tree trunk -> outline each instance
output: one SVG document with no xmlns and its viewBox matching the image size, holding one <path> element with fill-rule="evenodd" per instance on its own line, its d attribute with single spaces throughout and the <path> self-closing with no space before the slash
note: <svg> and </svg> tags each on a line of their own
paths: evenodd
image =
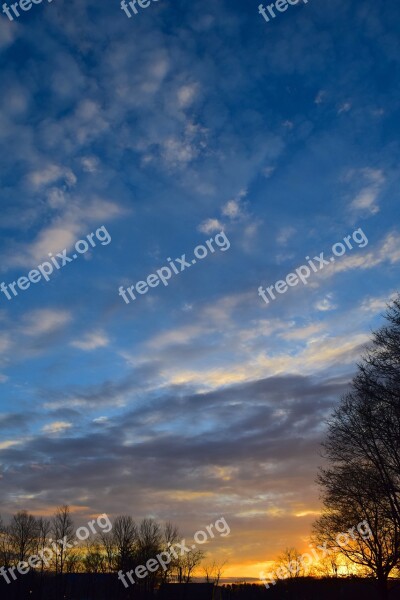
<svg viewBox="0 0 400 600">
<path fill-rule="evenodd" d="M 380 600 L 388 600 L 389 596 L 388 591 L 387 579 L 383 576 L 381 576 L 378 580 L 378 587 Z"/>
</svg>

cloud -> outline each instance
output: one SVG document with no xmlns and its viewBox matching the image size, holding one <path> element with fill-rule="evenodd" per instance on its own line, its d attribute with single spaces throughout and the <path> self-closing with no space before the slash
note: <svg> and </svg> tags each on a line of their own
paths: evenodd
<svg viewBox="0 0 400 600">
<path fill-rule="evenodd" d="M 316 323 L 305 327 L 295 328 L 291 328 L 284 332 L 279 334 L 280 338 L 290 341 L 299 340 L 307 340 L 312 342 L 314 337 L 319 334 L 326 329 L 326 326 L 320 323 Z"/>
<path fill-rule="evenodd" d="M 97 172 L 99 164 L 99 160 L 97 157 L 93 156 L 84 156 L 86 157 L 82 157 L 81 161 L 82 167 L 86 172 L 93 173 Z"/>
<path fill-rule="evenodd" d="M 9 413 L 0 415 L 0 430 L 11 430 L 13 429 L 26 430 L 28 425 L 35 419 L 35 415 L 31 413 L 23 413 L 25 414 L 17 413 Z"/>
<path fill-rule="evenodd" d="M 247 196 L 247 190 L 241 189 L 235 198 L 228 201 L 221 207 L 221 215 L 226 218 L 232 223 L 239 220 L 249 220 L 249 215 L 247 215 L 245 207 L 241 199 Z M 208 218 L 201 223 L 198 227 L 198 230 L 207 234 L 217 231 L 225 230 L 225 225 L 223 221 L 216 218 Z M 243 228 L 244 239 L 253 238 L 259 225 L 258 220 L 253 222 L 249 222 L 247 226 Z"/>
<path fill-rule="evenodd" d="M 381 191 L 382 187 L 385 182 L 385 177 L 383 171 L 378 169 L 364 168 L 357 171 L 351 171 L 349 176 L 354 178 L 356 177 L 364 179 L 368 184 L 364 187 L 363 187 L 352 201 L 350 207 L 353 211 L 357 211 L 372 214 L 379 212 L 379 206 L 376 201 Z"/>
<path fill-rule="evenodd" d="M 54 183 L 61 178 L 62 178 L 69 187 L 73 186 L 77 183 L 77 179 L 72 170 L 52 164 L 51 164 L 46 167 L 43 167 L 39 170 L 30 173 L 28 178 L 33 185 L 37 188 L 41 188 L 46 186 L 50 183 Z"/>
<path fill-rule="evenodd" d="M 241 211 L 239 201 L 237 200 L 229 200 L 224 206 L 222 210 L 222 214 L 231 218 L 236 218 L 240 215 Z"/>
<path fill-rule="evenodd" d="M 360 310 L 364 312 L 369 313 L 373 315 L 385 312 L 388 306 L 388 303 L 393 300 L 397 297 L 397 292 L 393 292 L 377 297 L 368 297 L 363 300 L 360 306 Z"/>
<path fill-rule="evenodd" d="M 16 24 L 5 20 L 6 19 L 0 19 L 0 48 L 5 49 L 13 43 L 17 37 L 18 33 L 18 28 Z"/>
<path fill-rule="evenodd" d="M 0 450 L 6 450 L 22 443 L 21 441 L 13 440 L 5 440 L 7 441 L 0 442 Z"/>
<path fill-rule="evenodd" d="M 207 331 L 203 326 L 191 325 L 158 334 L 147 342 L 148 347 L 155 349 L 160 349 L 177 344 L 185 344 L 192 341 L 196 338 L 207 333 Z"/>
<path fill-rule="evenodd" d="M 238 192 L 236 198 L 230 200 L 223 206 L 222 210 L 222 214 L 232 219 L 236 219 L 243 216 L 244 210 L 241 200 L 247 196 L 247 190 L 243 189 Z"/>
<path fill-rule="evenodd" d="M 161 154 L 168 168 L 177 169 L 181 169 L 187 166 L 201 155 L 206 153 L 208 130 L 200 125 L 187 120 L 184 130 L 180 136 L 170 136 L 161 142 Z"/>
<path fill-rule="evenodd" d="M 90 233 L 91 224 L 99 226 L 123 215 L 126 211 L 113 202 L 101 199 L 95 199 L 84 204 L 72 203 L 62 210 L 60 215 L 54 218 L 49 226 L 43 228 L 32 243 L 16 245 L 7 257 L 6 264 L 7 269 L 14 267 L 28 267 L 39 264 L 43 260 L 48 260 L 49 252 L 56 254 L 64 249 L 70 249 L 80 236 Z"/>
<path fill-rule="evenodd" d="M 334 276 L 339 273 L 345 272 L 356 269 L 366 270 L 374 268 L 384 263 L 395 264 L 400 262 L 400 234 L 396 231 L 392 231 L 386 235 L 380 243 L 376 244 L 375 248 L 367 253 L 365 250 L 366 246 L 362 248 L 356 248 L 354 247 L 352 251 L 340 258 L 336 258 L 336 261 L 325 267 L 319 274 L 319 278 L 329 278 Z"/>
<path fill-rule="evenodd" d="M 4 333 L 0 334 L 0 353 L 4 353 L 10 348 L 11 344 L 11 340 L 8 333 Z"/>
<path fill-rule="evenodd" d="M 332 301 L 332 299 L 333 295 L 329 293 L 322 299 L 317 301 L 314 305 L 316 309 L 317 310 L 323 312 L 334 310 L 337 308 L 337 304 L 336 306 Z"/>
<path fill-rule="evenodd" d="M 366 210 L 372 214 L 376 214 L 379 210 L 379 206 L 375 203 L 377 198 L 379 194 L 379 190 L 372 188 L 364 188 L 352 202 L 351 207 L 356 210 Z"/>
<path fill-rule="evenodd" d="M 209 218 L 204 221 L 198 226 L 198 230 L 203 233 L 208 234 L 212 233 L 216 231 L 220 231 L 224 229 L 224 227 L 222 223 L 217 219 L 215 219 Z"/>
<path fill-rule="evenodd" d="M 320 90 L 317 95 L 314 101 L 316 105 L 322 104 L 327 94 L 326 91 L 322 90 Z"/>
<path fill-rule="evenodd" d="M 93 422 L 97 424 L 105 424 L 109 423 L 109 418 L 106 416 L 100 416 L 102 417 L 98 417 L 94 419 L 93 418 Z"/>
<path fill-rule="evenodd" d="M 60 421 L 56 421 L 46 425 L 42 428 L 43 433 L 50 434 L 54 434 L 63 433 L 65 432 L 72 427 L 72 423 Z"/>
<path fill-rule="evenodd" d="M 244 524 L 236 513 L 247 512 L 246 527 L 259 527 L 259 518 L 269 522 L 278 518 L 277 506 L 285 519 L 314 508 L 312 484 L 319 458 L 317 452 L 321 432 L 320 427 L 338 396 L 345 391 L 347 382 L 340 379 L 286 375 L 281 377 L 265 378 L 201 394 L 192 393 L 184 388 L 166 388 L 150 402 L 146 398 L 141 405 L 130 406 L 111 419 L 98 417 L 90 430 L 71 436 L 72 423 L 68 421 L 54 421 L 44 426 L 41 433 L 19 445 L 5 447 L 2 451 L 2 462 L 8 465 L 7 471 L 1 471 L 3 495 L 19 489 L 22 503 L 31 510 L 57 505 L 61 496 L 65 502 L 77 505 L 77 498 L 93 512 L 104 512 L 113 515 L 126 511 L 125 502 L 135 488 L 133 512 L 138 520 L 148 514 L 148 497 L 152 498 L 152 510 L 161 518 L 170 519 L 171 503 L 180 516 L 180 528 L 193 533 L 211 500 L 214 512 L 219 513 L 224 508 L 226 517 L 232 528 L 242 533 Z M 27 454 L 30 460 L 25 463 L 20 459 Z M 265 492 L 265 479 L 269 482 L 269 492 Z"/>
<path fill-rule="evenodd" d="M 106 334 L 100 330 L 98 330 L 85 334 L 80 340 L 75 340 L 71 342 L 71 346 L 78 348 L 85 351 L 88 351 L 100 348 L 105 347 L 109 344 L 109 340 Z"/>
<path fill-rule="evenodd" d="M 268 166 L 264 168 L 263 167 L 262 173 L 264 177 L 268 179 L 268 178 L 272 176 L 272 175 L 276 169 L 276 167 L 274 166 Z"/>
<path fill-rule="evenodd" d="M 192 84 L 188 85 L 185 85 L 178 89 L 178 100 L 180 108 L 186 108 L 193 103 L 198 88 L 198 84 Z"/>
<path fill-rule="evenodd" d="M 340 114 L 348 112 L 351 110 L 352 106 L 350 102 L 346 102 L 342 104 L 341 104 L 339 108 L 338 109 L 338 114 Z"/>
<path fill-rule="evenodd" d="M 285 246 L 291 237 L 296 233 L 296 229 L 294 227 L 290 226 L 286 226 L 280 230 L 277 236 L 277 244 Z"/>
<path fill-rule="evenodd" d="M 64 328 L 72 319 L 71 313 L 65 310 L 37 309 L 25 314 L 22 321 L 21 331 L 26 335 L 31 336 L 42 336 Z"/>
<path fill-rule="evenodd" d="M 92 386 L 73 386 L 67 387 L 61 392 L 58 390 L 50 390 L 44 389 L 40 391 L 40 395 L 43 401 L 43 408 L 47 410 L 66 409 L 78 409 L 82 408 L 91 409 L 101 406 L 106 406 L 121 407 L 126 405 L 131 398 L 141 393 L 144 384 L 140 382 L 140 375 L 146 373 L 146 364 L 141 371 L 139 367 L 131 374 L 120 381 L 111 381 L 107 380 Z"/>
</svg>

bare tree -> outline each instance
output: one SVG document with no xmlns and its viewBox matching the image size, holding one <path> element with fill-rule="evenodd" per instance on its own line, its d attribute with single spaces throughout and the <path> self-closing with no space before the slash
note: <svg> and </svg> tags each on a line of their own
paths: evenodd
<svg viewBox="0 0 400 600">
<path fill-rule="evenodd" d="M 136 557 L 136 562 L 139 564 L 144 564 L 150 559 L 154 559 L 156 555 L 162 551 L 162 544 L 163 536 L 161 527 L 154 519 L 146 518 L 141 521 L 138 531 L 138 539 Z M 142 579 L 139 583 L 140 587 L 146 590 L 150 595 L 153 590 L 157 581 L 160 577 L 159 572 L 149 572 L 145 579 Z"/>
<path fill-rule="evenodd" d="M 37 520 L 37 540 L 36 553 L 37 555 L 45 549 L 49 544 L 48 539 L 49 541 L 49 536 L 51 529 L 51 521 L 42 517 Z M 45 564 L 43 560 L 41 563 L 40 572 L 43 573 Z"/>
<path fill-rule="evenodd" d="M 300 577 L 303 573 L 303 567 L 300 554 L 295 547 L 291 547 L 285 549 L 279 556 L 275 563 L 277 570 L 281 571 L 284 578 L 290 579 Z"/>
<path fill-rule="evenodd" d="M 164 526 L 163 533 L 163 540 L 162 542 L 164 551 L 167 551 L 169 546 L 174 544 L 178 542 L 180 538 L 179 534 L 178 527 L 172 524 L 171 522 L 167 522 Z M 172 559 L 161 572 L 161 581 L 166 582 L 170 580 L 173 572 L 176 571 L 177 565 L 177 560 L 172 554 Z"/>
<path fill-rule="evenodd" d="M 21 511 L 12 517 L 10 525 L 8 529 L 9 538 L 13 553 L 14 558 L 16 562 L 26 561 L 34 552 L 37 540 L 38 530 L 38 525 L 34 516 L 30 515 L 25 511 Z"/>
<path fill-rule="evenodd" d="M 116 558 L 116 569 L 118 570 L 122 569 L 124 572 L 128 571 L 135 557 L 138 539 L 138 534 L 137 527 L 131 516 L 118 516 L 114 522 L 112 531 L 113 535 L 113 544 L 115 548 Z"/>
<path fill-rule="evenodd" d="M 85 569 L 85 564 L 84 559 L 85 557 L 82 548 L 73 548 L 65 557 L 64 570 L 67 573 L 88 572 Z"/>
<path fill-rule="evenodd" d="M 6 526 L 0 516 L 0 560 L 1 564 L 8 568 L 12 563 L 13 556 L 13 552 L 11 542 L 9 531 L 9 527 Z"/>
<path fill-rule="evenodd" d="M 325 513 L 317 522 L 316 528 L 320 535 L 330 538 L 356 523 L 348 523 L 349 519 L 358 521 L 368 520 L 372 533 L 370 539 L 362 541 L 358 538 L 342 550 L 348 559 L 369 569 L 377 579 L 381 598 L 387 600 L 387 578 L 399 561 L 400 499 L 400 295 L 389 307 L 386 314 L 387 324 L 374 334 L 371 344 L 360 364 L 350 392 L 344 396 L 328 423 L 328 433 L 324 446 L 329 464 L 329 468 L 322 470 L 319 481 L 323 489 Z"/>
<path fill-rule="evenodd" d="M 104 551 L 104 547 L 98 541 L 94 540 L 88 540 L 86 543 L 83 560 L 83 564 L 84 572 L 92 574 L 105 573 L 107 570 L 107 557 Z"/>
<path fill-rule="evenodd" d="M 116 566 L 116 559 L 117 555 L 116 551 L 116 547 L 114 543 L 114 535 L 113 531 L 107 532 L 102 531 L 100 534 L 100 538 L 105 556 L 105 572 L 112 572 Z"/>
<path fill-rule="evenodd" d="M 190 583 L 191 580 L 195 571 L 199 566 L 204 558 L 205 554 L 201 549 L 190 550 L 190 552 L 184 556 L 180 556 L 177 560 L 175 569 L 177 574 L 177 579 L 178 583 Z"/>
<path fill-rule="evenodd" d="M 377 579 L 382 598 L 387 598 L 387 578 L 399 561 L 400 551 L 400 534 L 396 519 L 393 519 L 388 498 L 382 495 L 381 487 L 375 471 L 370 468 L 344 466 L 322 472 L 320 479 L 325 491 L 324 499 L 325 509 L 324 514 L 314 523 L 314 530 L 317 540 L 331 549 L 339 549 L 344 556 L 353 563 L 364 568 Z"/>
<path fill-rule="evenodd" d="M 226 564 L 226 561 L 218 561 L 214 560 L 210 563 L 205 563 L 203 566 L 203 570 L 205 577 L 207 583 L 214 583 L 214 585 L 218 586 L 223 573 L 223 568 Z"/>
<path fill-rule="evenodd" d="M 55 568 L 56 574 L 62 575 L 64 572 L 65 563 L 71 550 L 67 545 L 73 541 L 74 535 L 74 527 L 69 508 L 66 504 L 57 508 L 52 520 L 51 533 L 57 544 L 57 551 L 55 554 Z"/>
<path fill-rule="evenodd" d="M 312 564 L 309 568 L 307 574 L 315 577 L 332 578 L 337 578 L 339 575 L 339 570 L 341 566 L 345 566 L 342 560 L 342 556 L 338 549 L 331 549 L 329 553 L 325 556 L 321 556 L 317 562 Z"/>
<path fill-rule="evenodd" d="M 162 530 L 159 524 L 154 519 L 144 519 L 140 524 L 138 532 L 138 558 L 143 565 L 148 559 L 153 557 L 161 551 L 162 547 Z"/>
</svg>

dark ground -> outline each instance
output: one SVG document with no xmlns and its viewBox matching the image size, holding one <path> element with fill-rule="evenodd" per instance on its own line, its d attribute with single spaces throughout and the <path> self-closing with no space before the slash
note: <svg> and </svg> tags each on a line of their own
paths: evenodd
<svg viewBox="0 0 400 600">
<path fill-rule="evenodd" d="M 300 578 L 296 580 L 279 581 L 276 585 L 267 590 L 262 584 L 234 584 L 216 588 L 206 584 L 188 584 L 184 585 L 170 584 L 152 592 L 135 585 L 126 590 L 115 575 L 105 574 L 90 575 L 86 574 L 74 574 L 66 575 L 61 579 L 48 574 L 43 578 L 31 572 L 8 585 L 0 578 L 0 600 L 145 600 L 153 598 L 157 600 L 381 600 L 374 580 L 353 578 L 345 579 L 324 579 Z M 400 600 L 400 581 L 390 581 L 389 600 Z"/>
</svg>

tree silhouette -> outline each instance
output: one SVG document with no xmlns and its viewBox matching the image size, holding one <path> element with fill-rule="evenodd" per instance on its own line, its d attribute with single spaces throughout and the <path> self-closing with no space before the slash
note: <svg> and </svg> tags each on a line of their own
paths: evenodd
<svg viewBox="0 0 400 600">
<path fill-rule="evenodd" d="M 319 482 L 322 487 L 325 512 L 315 525 L 316 534 L 332 542 L 336 535 L 364 520 L 368 521 L 371 533 L 367 540 L 358 535 L 340 550 L 352 561 L 370 570 L 378 581 L 381 598 L 385 600 L 388 596 L 387 587 L 387 577 L 399 562 L 400 552 L 400 330 L 400 296 L 388 308 L 386 315 L 387 324 L 373 335 L 372 342 L 359 365 L 349 393 L 344 396 L 329 421 L 327 437 L 324 444 L 329 467 L 320 471 Z"/>
</svg>

